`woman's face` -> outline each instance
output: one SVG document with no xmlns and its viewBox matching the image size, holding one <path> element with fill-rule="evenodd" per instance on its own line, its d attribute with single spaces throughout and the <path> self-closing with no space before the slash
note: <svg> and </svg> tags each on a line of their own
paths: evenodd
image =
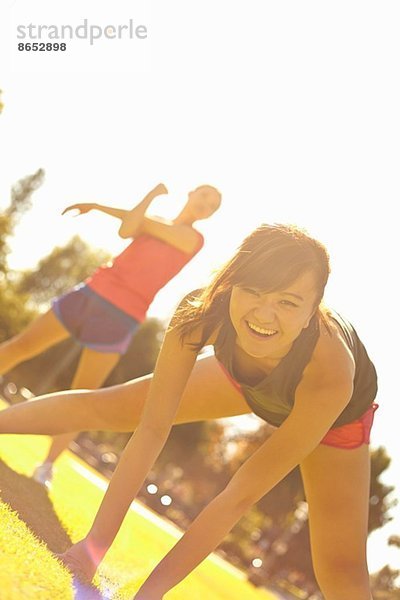
<svg viewBox="0 0 400 600">
<path fill-rule="evenodd" d="M 212 215 L 219 207 L 221 202 L 221 198 L 219 192 L 211 186 L 203 185 L 188 193 L 188 202 L 197 220 L 198 219 L 205 219 Z"/>
<path fill-rule="evenodd" d="M 315 275 L 311 272 L 305 272 L 286 288 L 278 291 L 268 292 L 263 292 L 255 288 L 234 286 L 232 290 L 230 301 L 230 317 L 237 336 L 237 344 L 249 355 L 255 358 L 281 358 L 288 353 L 294 341 L 308 324 L 315 311 L 317 296 L 315 285 Z"/>
</svg>

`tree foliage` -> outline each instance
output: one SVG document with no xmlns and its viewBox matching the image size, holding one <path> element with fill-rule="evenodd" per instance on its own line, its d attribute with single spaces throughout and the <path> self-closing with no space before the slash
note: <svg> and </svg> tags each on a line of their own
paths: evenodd
<svg viewBox="0 0 400 600">
<path fill-rule="evenodd" d="M 25 177 L 21 179 L 12 187 L 10 200 L 9 204 L 0 216 L 0 269 L 4 274 L 8 274 L 7 261 L 7 256 L 9 252 L 9 248 L 7 242 L 10 236 L 12 236 L 15 227 L 24 213 L 31 207 L 31 198 L 34 191 L 43 183 L 45 174 L 43 169 L 39 169 L 33 174 Z"/>
<path fill-rule="evenodd" d="M 394 569 L 387 565 L 378 572 L 372 575 L 371 582 L 372 591 L 374 600 L 400 600 L 400 588 L 399 586 L 400 570 Z"/>
<path fill-rule="evenodd" d="M 383 472 L 389 467 L 391 460 L 384 447 L 379 447 L 371 451 L 371 473 L 370 496 L 369 533 L 383 526 L 391 520 L 390 513 L 390 509 L 396 504 L 396 500 L 391 500 L 391 495 L 395 487 L 385 485 L 380 478 Z"/>
<path fill-rule="evenodd" d="M 22 215 L 31 208 L 31 199 L 33 192 L 39 188 L 43 184 L 45 173 L 43 169 L 39 169 L 33 174 L 25 177 L 19 180 L 11 189 L 11 200 L 5 212 L 11 221 L 13 226 L 17 224 Z"/>
<path fill-rule="evenodd" d="M 21 217 L 31 207 L 31 197 L 33 193 L 42 183 L 44 179 L 44 170 L 40 168 L 37 172 L 18 181 L 11 189 L 11 196 L 9 205 L 0 214 L 0 341 L 4 341 L 19 332 L 36 314 L 36 310 L 26 306 L 27 296 L 17 291 L 18 274 L 9 270 L 7 260 L 9 252 L 8 242 L 14 231 L 15 226 Z"/>
<path fill-rule="evenodd" d="M 24 295 L 28 294 L 32 302 L 39 306 L 47 302 L 51 299 L 67 291 L 87 278 L 100 265 L 110 259 L 110 254 L 102 250 L 94 250 L 78 236 L 74 236 L 65 246 L 56 248 L 47 256 L 40 260 L 36 268 L 22 272 L 19 279 L 17 290 Z"/>
<path fill-rule="evenodd" d="M 400 549 L 400 536 L 396 535 L 393 535 L 389 537 L 388 544 L 391 545 L 395 546 Z"/>
<path fill-rule="evenodd" d="M 17 293 L 13 284 L 8 281 L 4 275 L 0 271 L 0 342 L 4 341 L 15 335 L 23 329 L 37 314 L 34 309 L 28 309 L 26 303 L 27 298 Z"/>
</svg>

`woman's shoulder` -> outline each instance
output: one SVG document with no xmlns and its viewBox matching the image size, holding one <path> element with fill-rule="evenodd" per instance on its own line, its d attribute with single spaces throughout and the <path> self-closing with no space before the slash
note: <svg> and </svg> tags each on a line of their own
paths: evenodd
<svg viewBox="0 0 400 600">
<path fill-rule="evenodd" d="M 305 376 L 315 380 L 318 385 L 326 380 L 337 380 L 338 382 L 343 378 L 354 377 L 355 367 L 355 363 L 353 355 L 349 347 L 342 329 L 339 324 L 333 312 L 327 311 L 318 317 L 320 333 L 311 360 L 304 373 Z"/>
</svg>

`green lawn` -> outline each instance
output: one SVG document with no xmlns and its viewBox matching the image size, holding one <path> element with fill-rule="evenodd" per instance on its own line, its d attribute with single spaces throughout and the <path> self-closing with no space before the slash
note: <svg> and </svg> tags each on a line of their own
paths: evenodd
<svg viewBox="0 0 400 600">
<path fill-rule="evenodd" d="M 85 535 L 101 500 L 106 481 L 103 477 L 68 451 L 57 462 L 58 467 L 50 493 L 29 478 L 34 468 L 44 455 L 50 440 L 42 436 L 15 436 L 5 435 L 0 437 L 0 585 L 2 600 L 32 599 L 49 600 L 61 600 L 74 598 L 73 585 L 70 574 L 57 562 L 52 553 L 62 551 Z M 100 568 L 94 582 L 102 595 L 94 590 L 81 595 L 75 590 L 75 598 L 105 598 L 116 600 L 131 599 L 139 586 L 159 560 L 169 549 L 180 534 L 178 529 L 138 502 L 129 512 L 112 548 Z M 241 573 L 213 554 L 178 586 L 165 596 L 169 600 L 245 600 L 274 600 L 275 596 L 250 585 Z"/>
</svg>

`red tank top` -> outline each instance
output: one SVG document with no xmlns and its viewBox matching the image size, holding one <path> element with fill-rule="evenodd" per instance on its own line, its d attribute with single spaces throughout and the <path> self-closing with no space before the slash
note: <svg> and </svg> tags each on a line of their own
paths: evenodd
<svg viewBox="0 0 400 600">
<path fill-rule="evenodd" d="M 95 292 L 140 322 L 144 320 L 149 306 L 157 292 L 183 268 L 203 246 L 204 240 L 201 233 L 197 232 L 199 239 L 198 245 L 192 253 L 187 253 L 155 237 L 144 234 L 133 240 L 112 262 L 98 268 L 85 282 Z"/>
</svg>

